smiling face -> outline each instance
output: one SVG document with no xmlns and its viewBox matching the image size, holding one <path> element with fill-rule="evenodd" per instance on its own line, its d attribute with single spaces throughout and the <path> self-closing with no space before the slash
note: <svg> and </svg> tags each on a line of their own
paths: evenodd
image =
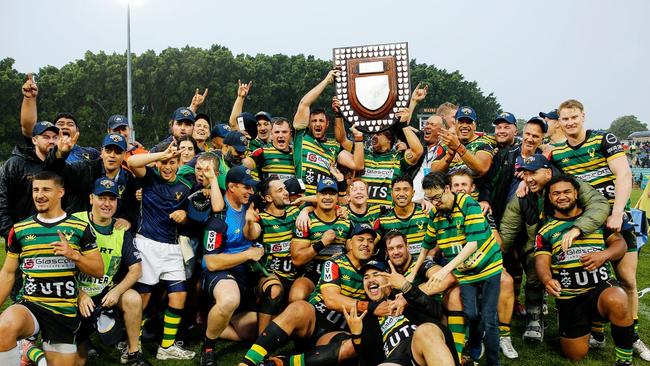
<svg viewBox="0 0 650 366">
<path fill-rule="evenodd" d="M 264 196 L 266 203 L 272 203 L 276 208 L 283 209 L 291 204 L 289 193 L 286 188 L 284 184 L 280 179 L 276 179 L 269 183 L 268 193 Z"/>
<path fill-rule="evenodd" d="M 210 127 L 208 121 L 202 118 L 200 118 L 195 121 L 192 136 L 197 142 L 202 142 L 206 141 L 209 137 L 210 133 Z"/>
<path fill-rule="evenodd" d="M 402 236 L 395 236 L 386 241 L 386 253 L 390 262 L 392 263 L 395 268 L 403 268 L 407 264 L 411 257 L 408 248 L 407 244 Z"/>
<path fill-rule="evenodd" d="M 316 193 L 317 207 L 324 211 L 332 210 L 336 207 L 338 192 L 331 190 L 324 190 L 326 191 Z"/>
<path fill-rule="evenodd" d="M 431 145 L 437 143 L 440 131 L 443 125 L 443 121 L 442 117 L 436 115 L 432 115 L 434 116 L 429 117 L 424 126 L 423 131 L 423 139 L 427 145 Z"/>
<path fill-rule="evenodd" d="M 361 261 L 365 261 L 369 259 L 373 256 L 375 243 L 374 238 L 370 233 L 365 232 L 357 235 L 355 235 L 347 241 L 348 255 Z"/>
<path fill-rule="evenodd" d="M 581 109 L 577 108 L 563 108 L 559 110 L 560 119 L 559 119 L 561 128 L 566 136 L 573 137 L 578 137 L 583 130 L 584 125 L 585 113 Z"/>
<path fill-rule="evenodd" d="M 315 113 L 310 115 L 309 129 L 313 137 L 317 139 L 317 140 L 322 139 L 325 135 L 328 127 L 328 123 L 327 116 L 323 113 Z"/>
<path fill-rule="evenodd" d="M 265 119 L 259 119 L 256 124 L 257 128 L 257 136 L 260 140 L 267 141 L 269 140 L 271 129 L 271 122 Z"/>
<path fill-rule="evenodd" d="M 495 138 L 498 144 L 503 145 L 510 145 L 514 143 L 515 137 L 517 133 L 517 126 L 506 122 L 499 122 L 495 127 Z"/>
<path fill-rule="evenodd" d="M 281 151 L 288 151 L 290 146 L 289 144 L 291 140 L 291 131 L 290 126 L 288 121 L 284 121 L 281 123 L 277 123 L 273 124 L 271 132 L 272 136 L 272 140 L 273 146 L 277 149 Z"/>
<path fill-rule="evenodd" d="M 552 173 L 551 169 L 545 168 L 541 168 L 534 171 L 524 171 L 524 180 L 526 184 L 531 192 L 536 193 L 542 191 L 546 185 L 552 177 Z"/>
<path fill-rule="evenodd" d="M 475 190 L 475 186 L 471 177 L 467 175 L 452 175 L 450 179 L 451 183 L 451 191 L 455 193 L 461 193 L 470 194 Z"/>
<path fill-rule="evenodd" d="M 471 119 L 467 118 L 459 118 L 456 123 L 456 130 L 458 137 L 461 142 L 467 142 L 471 140 L 474 136 L 476 125 Z"/>
<path fill-rule="evenodd" d="M 120 168 L 125 157 L 125 151 L 120 148 L 119 146 L 109 145 L 102 148 L 100 155 L 103 163 L 104 169 L 108 172 L 113 172 Z"/>
<path fill-rule="evenodd" d="M 191 141 L 187 140 L 185 140 L 180 142 L 179 147 L 179 151 L 181 151 L 180 160 L 181 164 L 185 164 L 192 160 L 192 158 L 196 155 L 196 151 L 195 150 L 194 145 Z"/>
<path fill-rule="evenodd" d="M 98 195 L 90 194 L 90 205 L 91 203 L 93 217 L 99 217 L 103 219 L 108 219 L 112 218 L 115 213 L 117 209 L 118 204 L 118 200 L 116 196 L 111 195 L 107 194 L 96 196 Z"/>
<path fill-rule="evenodd" d="M 405 181 L 401 181 L 394 184 L 392 188 L 392 192 L 393 202 L 395 206 L 400 207 L 407 207 L 411 203 L 414 194 L 414 190 L 411 184 Z"/>
<path fill-rule="evenodd" d="M 175 180 L 177 171 L 179 166 L 179 158 L 174 158 L 166 160 L 156 162 L 156 166 L 159 172 L 162 179 L 169 182 Z"/>
<path fill-rule="evenodd" d="M 535 150 L 540 146 L 544 138 L 544 134 L 542 128 L 538 125 L 534 123 L 527 123 L 524 128 L 523 134 L 522 147 L 522 152 L 526 153 L 527 156 L 534 154 Z"/>
<path fill-rule="evenodd" d="M 249 203 L 250 197 L 254 194 L 253 187 L 249 186 L 239 183 L 234 183 L 230 182 L 232 183 L 228 183 L 228 187 L 229 197 L 233 199 L 235 204 L 244 205 Z"/>
<path fill-rule="evenodd" d="M 552 184 L 549 188 L 548 197 L 551 204 L 555 210 L 563 214 L 570 214 L 573 209 L 576 208 L 576 204 L 578 197 L 578 193 L 574 186 L 569 182 L 562 181 Z"/>
<path fill-rule="evenodd" d="M 381 288 L 388 283 L 388 280 L 381 276 L 381 272 L 376 269 L 372 268 L 365 271 L 363 279 L 364 290 L 371 301 L 380 301 L 389 295 L 391 290 L 390 287 Z"/>
<path fill-rule="evenodd" d="M 349 187 L 349 192 L 350 202 L 358 206 L 359 206 L 367 202 L 368 198 L 368 188 L 366 183 L 359 179 L 351 183 Z"/>
<path fill-rule="evenodd" d="M 61 199 L 64 194 L 64 188 L 60 186 L 53 180 L 32 180 L 32 197 L 37 213 L 46 213 L 54 209 L 61 206 Z"/>
</svg>

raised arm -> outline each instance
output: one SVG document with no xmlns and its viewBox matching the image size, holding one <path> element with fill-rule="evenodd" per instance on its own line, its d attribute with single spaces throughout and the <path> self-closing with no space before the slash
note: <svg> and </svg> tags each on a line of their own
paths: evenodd
<svg viewBox="0 0 650 366">
<path fill-rule="evenodd" d="M 409 148 L 404 152 L 404 158 L 407 164 L 412 165 L 416 164 L 421 156 L 423 152 L 423 147 L 419 139 L 412 128 L 409 125 L 411 117 L 410 108 L 399 110 L 398 114 L 400 117 L 400 124 L 402 124 L 402 130 L 404 134 L 407 144 Z"/>
<path fill-rule="evenodd" d="M 337 97 L 332 97 L 332 108 L 335 114 L 334 134 L 336 140 L 342 147 L 344 149 L 348 151 L 352 151 L 353 147 L 353 142 L 348 139 L 346 134 L 343 116 L 340 111 L 340 107 L 341 103 Z"/>
<path fill-rule="evenodd" d="M 180 152 L 172 142 L 167 148 L 167 149 L 161 152 L 144 154 L 137 154 L 130 157 L 127 162 L 129 168 L 137 178 L 141 178 L 145 176 L 146 172 L 146 166 L 154 162 L 162 160 L 167 160 L 179 156 Z"/>
<path fill-rule="evenodd" d="M 329 71 L 326 77 L 306 94 L 303 97 L 300 101 L 296 112 L 294 116 L 293 125 L 296 131 L 304 129 L 308 127 L 309 123 L 310 107 L 318 98 L 323 92 L 327 86 L 334 82 L 336 76 L 340 75 L 340 70 L 334 69 Z"/>
<path fill-rule="evenodd" d="M 237 96 L 232 108 L 231 113 L 229 119 L 229 125 L 232 131 L 239 131 L 239 127 L 237 121 L 237 117 L 242 113 L 243 109 L 244 101 L 249 92 L 252 85 L 252 81 L 250 81 L 246 84 L 242 84 L 240 79 L 238 81 L 238 87 Z"/>
<path fill-rule="evenodd" d="M 197 88 L 190 104 L 189 109 L 196 114 L 197 111 L 200 106 L 204 103 L 206 98 L 207 98 L 208 93 L 208 89 L 207 87 L 201 95 L 199 92 L 199 88 Z"/>
<path fill-rule="evenodd" d="M 365 165 L 364 156 L 364 148 L 363 133 L 357 130 L 356 125 L 352 125 L 350 130 L 353 134 L 354 138 L 354 146 L 352 154 L 346 150 L 341 150 L 337 158 L 337 162 L 342 165 L 352 170 L 363 170 Z"/>
<path fill-rule="evenodd" d="M 21 132 L 23 136 L 30 138 L 32 137 L 32 131 L 37 119 L 37 101 L 38 89 L 31 73 L 28 73 L 26 82 L 22 86 L 23 101 L 21 106 L 20 119 Z"/>
</svg>

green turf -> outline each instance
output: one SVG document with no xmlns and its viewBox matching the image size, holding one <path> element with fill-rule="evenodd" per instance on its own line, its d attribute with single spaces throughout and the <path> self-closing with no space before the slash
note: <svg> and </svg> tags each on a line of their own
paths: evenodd
<svg viewBox="0 0 650 366">
<path fill-rule="evenodd" d="M 600 365 L 612 365 L 614 361 L 614 355 L 613 342 L 609 336 L 609 330 L 607 326 L 607 344 L 605 350 L 591 351 L 586 359 L 577 363 L 571 363 L 559 355 L 559 345 L 553 301 L 550 300 L 550 315 L 546 317 L 547 325 L 544 344 L 522 342 L 521 337 L 525 323 L 519 319 L 513 319 L 512 331 L 513 343 L 520 356 L 515 360 L 508 360 L 501 356 L 502 365 L 532 366 L 563 365 L 595 366 Z M 245 344 L 224 341 L 218 343 L 216 350 L 218 364 L 228 366 L 237 364 L 249 346 Z M 650 321 L 650 296 L 640 298 L 640 334 L 642 339 L 650 341 L 650 334 L 648 325 Z M 638 276 L 638 286 L 639 290 L 650 287 L 650 271 L 646 271 L 645 268 L 650 268 L 650 253 L 646 249 L 640 253 Z M 184 365 L 198 365 L 198 356 L 192 361 L 155 361 L 156 342 L 144 342 L 144 351 L 149 360 L 155 365 L 179 366 Z M 95 365 L 106 366 L 119 364 L 119 355 L 116 350 L 100 347 L 100 356 L 89 360 L 87 365 L 91 366 Z M 641 193 L 640 189 L 635 189 L 632 193 L 632 202 L 634 203 Z M 199 344 L 191 344 L 189 348 L 199 353 Z M 645 361 L 635 357 L 635 364 L 642 365 Z M 4 251 L 0 255 L 0 261 L 4 261 Z M 6 302 L 3 307 L 9 306 Z"/>
</svg>

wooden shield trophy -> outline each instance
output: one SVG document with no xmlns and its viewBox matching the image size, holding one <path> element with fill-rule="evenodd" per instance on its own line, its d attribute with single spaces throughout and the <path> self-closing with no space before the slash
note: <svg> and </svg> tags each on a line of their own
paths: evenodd
<svg viewBox="0 0 650 366">
<path fill-rule="evenodd" d="M 399 120 L 395 115 L 399 109 L 408 107 L 410 96 L 410 79 L 408 49 L 408 42 L 337 48 L 333 49 L 334 66 L 341 70 L 341 75 L 335 81 L 336 96 L 341 102 L 341 112 L 348 123 L 357 125 L 358 130 L 367 133 L 377 133 L 388 129 Z"/>
</svg>

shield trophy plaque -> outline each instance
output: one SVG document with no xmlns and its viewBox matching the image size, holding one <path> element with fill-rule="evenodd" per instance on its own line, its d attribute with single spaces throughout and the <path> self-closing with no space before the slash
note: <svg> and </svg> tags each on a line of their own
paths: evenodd
<svg viewBox="0 0 650 366">
<path fill-rule="evenodd" d="M 336 48 L 333 49 L 333 62 L 335 67 L 341 70 L 340 76 L 336 78 L 335 83 L 336 96 L 341 102 L 341 112 L 345 120 L 352 124 L 357 124 L 357 129 L 362 132 L 374 134 L 388 129 L 399 120 L 396 114 L 399 109 L 408 107 L 410 96 L 410 78 L 408 48 L 408 42 Z"/>
</svg>

